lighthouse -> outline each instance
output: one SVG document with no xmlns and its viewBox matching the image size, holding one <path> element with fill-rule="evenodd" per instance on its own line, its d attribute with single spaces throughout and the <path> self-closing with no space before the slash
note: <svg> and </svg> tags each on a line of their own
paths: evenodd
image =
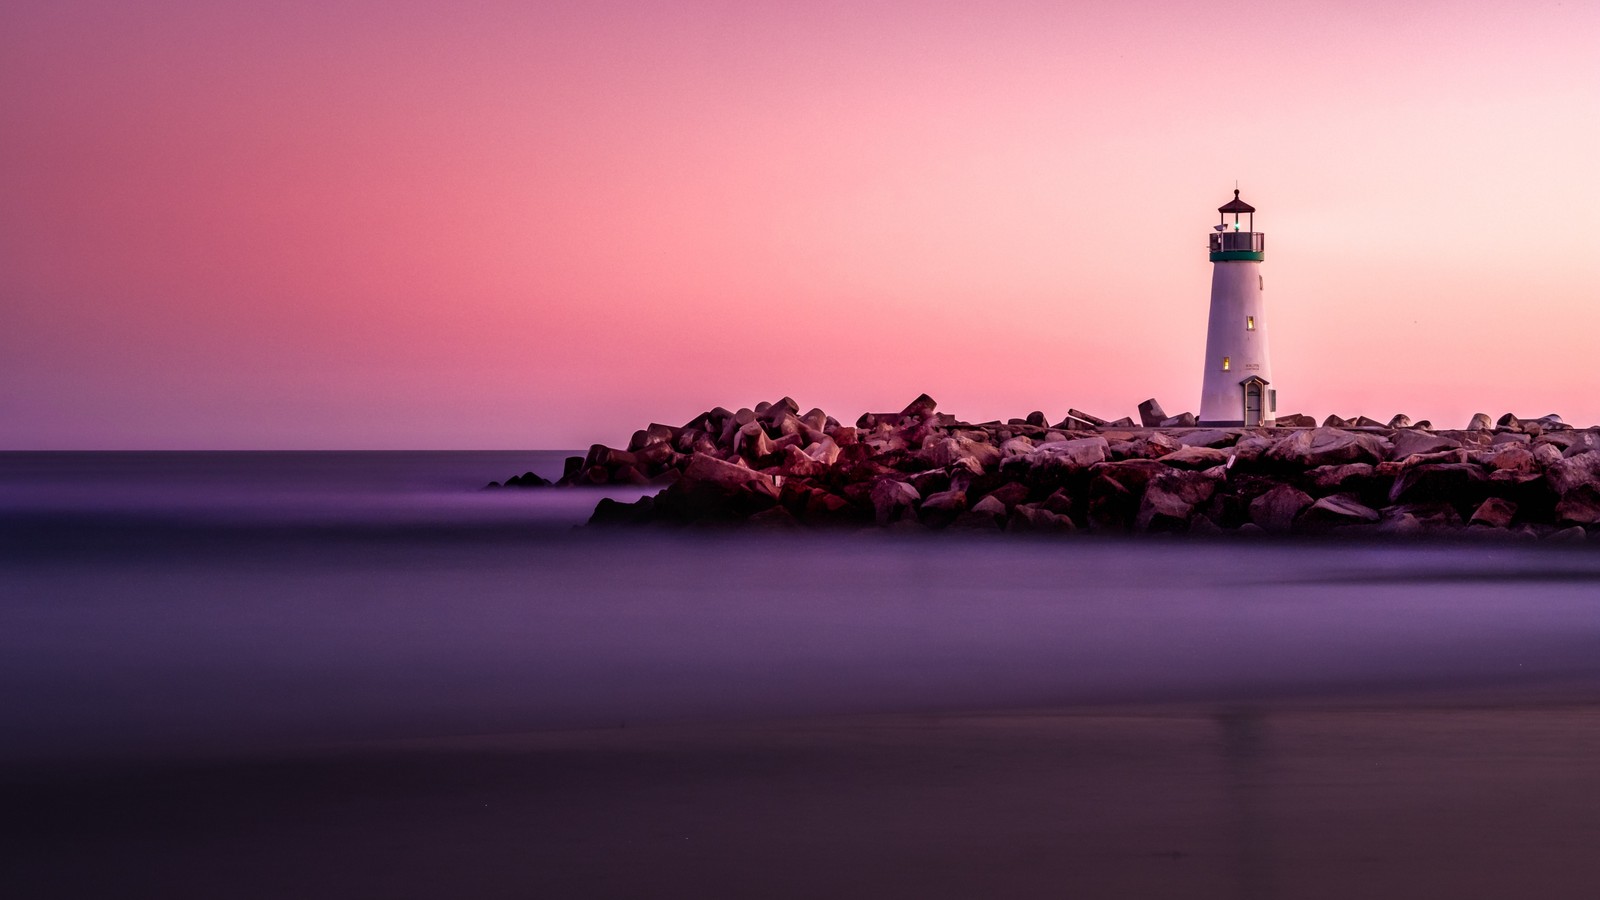
<svg viewBox="0 0 1600 900">
<path fill-rule="evenodd" d="M 1253 230 L 1254 208 L 1240 199 L 1236 188 L 1233 199 L 1219 208 L 1220 220 L 1209 237 L 1209 255 L 1213 267 L 1199 424 L 1211 426 L 1271 425 L 1275 418 L 1277 390 L 1273 385 L 1268 346 L 1269 319 L 1264 309 L 1264 283 L 1259 269 L 1264 256 L 1264 234 Z"/>
</svg>

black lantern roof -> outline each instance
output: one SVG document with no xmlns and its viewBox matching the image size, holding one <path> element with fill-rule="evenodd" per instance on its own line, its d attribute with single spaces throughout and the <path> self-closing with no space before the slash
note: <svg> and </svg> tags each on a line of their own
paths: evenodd
<svg viewBox="0 0 1600 900">
<path fill-rule="evenodd" d="M 1233 199 L 1224 205 L 1218 208 L 1219 213 L 1225 214 L 1232 213 L 1253 213 L 1256 209 L 1239 198 L 1240 191 L 1235 189 Z"/>
</svg>

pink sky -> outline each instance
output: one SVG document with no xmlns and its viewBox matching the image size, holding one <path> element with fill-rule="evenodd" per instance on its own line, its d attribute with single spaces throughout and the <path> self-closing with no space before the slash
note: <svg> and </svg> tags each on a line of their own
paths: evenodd
<svg viewBox="0 0 1600 900">
<path fill-rule="evenodd" d="M 1458 427 L 1476 410 L 1600 422 L 1600 9 L 1593 3 L 772 3 L 285 2 L 249 9 L 194 0 L 140 4 L 64 2 L 0 9 L 0 448 L 562 448 L 624 441 L 634 428 L 787 395 L 843 416 L 899 407 L 923 390 L 971 420 L 1080 408 L 1115 418 L 1154 395 L 1173 413 L 1198 407 L 1210 272 L 1203 239 L 1237 177 L 1268 239 L 1266 278 L 1280 411 L 1387 417 L 1397 411 Z"/>
</svg>

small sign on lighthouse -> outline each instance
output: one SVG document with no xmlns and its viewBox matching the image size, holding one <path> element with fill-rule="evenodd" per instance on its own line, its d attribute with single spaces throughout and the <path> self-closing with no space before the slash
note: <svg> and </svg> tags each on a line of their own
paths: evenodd
<svg viewBox="0 0 1600 900">
<path fill-rule="evenodd" d="M 1264 234 L 1253 229 L 1254 208 L 1240 199 L 1236 188 L 1233 199 L 1219 208 L 1220 220 L 1210 237 L 1209 248 L 1213 271 L 1204 376 L 1199 424 L 1211 426 L 1249 426 L 1273 424 L 1277 407 L 1268 349 L 1269 318 L 1264 307 L 1264 283 L 1259 269 L 1264 256 Z"/>
</svg>

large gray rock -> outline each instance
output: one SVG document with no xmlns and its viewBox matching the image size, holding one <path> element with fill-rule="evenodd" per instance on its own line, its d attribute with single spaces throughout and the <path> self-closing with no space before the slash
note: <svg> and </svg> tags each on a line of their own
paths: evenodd
<svg viewBox="0 0 1600 900">
<path fill-rule="evenodd" d="M 724 461 L 708 455 L 696 453 L 691 459 L 683 474 L 683 480 L 688 483 L 708 485 L 728 489 L 744 488 L 755 485 L 775 491 L 775 483 L 771 476 L 744 466 Z"/>
<path fill-rule="evenodd" d="M 1160 427 L 1187 428 L 1196 427 L 1198 423 L 1197 417 L 1191 412 L 1185 412 L 1176 416 L 1165 419 L 1159 423 Z"/>
<path fill-rule="evenodd" d="M 1295 518 L 1315 501 L 1311 496 L 1290 485 L 1279 484 L 1251 502 L 1249 506 L 1249 520 L 1269 533 L 1288 533 Z"/>
<path fill-rule="evenodd" d="M 1480 412 L 1473 415 L 1467 427 L 1468 431 L 1488 431 L 1493 429 L 1493 425 L 1489 416 L 1485 413 Z"/>
<path fill-rule="evenodd" d="M 1148 428 L 1159 427 L 1167 417 L 1159 402 L 1153 397 L 1139 404 L 1138 411 L 1143 426 Z"/>
</svg>

